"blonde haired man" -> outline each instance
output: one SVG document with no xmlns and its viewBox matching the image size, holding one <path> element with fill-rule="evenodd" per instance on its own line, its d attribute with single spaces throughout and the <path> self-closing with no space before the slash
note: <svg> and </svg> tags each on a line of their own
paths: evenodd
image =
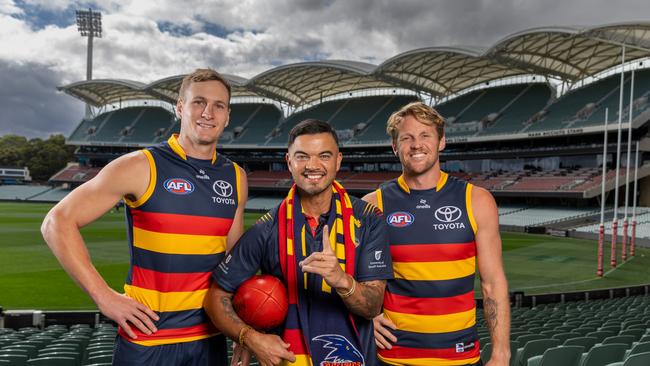
<svg viewBox="0 0 650 366">
<path fill-rule="evenodd" d="M 481 365 L 480 352 L 475 315 L 476 308 L 473 288 L 477 262 L 481 280 L 485 318 L 491 333 L 493 348 L 492 358 L 486 365 L 507 365 L 510 356 L 509 345 L 509 303 L 506 278 L 503 270 L 497 208 L 494 200 L 488 191 L 452 177 L 440 169 L 439 153 L 445 148 L 444 120 L 434 109 L 420 102 L 414 102 L 403 107 L 388 118 L 387 133 L 391 136 L 393 151 L 399 158 L 403 168 L 401 176 L 367 195 L 364 199 L 378 206 L 385 214 L 388 224 L 395 279 L 388 281 L 384 302 L 384 313 L 375 318 L 375 339 L 379 349 L 379 357 L 382 362 L 394 365 Z"/>
</svg>

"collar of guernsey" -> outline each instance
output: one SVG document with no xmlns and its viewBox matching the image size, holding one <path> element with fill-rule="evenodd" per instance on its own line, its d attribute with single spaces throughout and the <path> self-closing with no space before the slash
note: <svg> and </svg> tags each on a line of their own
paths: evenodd
<svg viewBox="0 0 650 366">
<path fill-rule="evenodd" d="M 172 134 L 168 140 L 167 142 L 174 153 L 175 153 L 184 160 L 187 160 L 187 156 L 184 150 L 178 141 L 178 134 Z M 212 164 L 216 164 L 215 163 L 217 159 L 217 154 L 216 149 L 213 153 L 213 156 L 211 160 Z"/>
<path fill-rule="evenodd" d="M 440 171 L 440 176 L 438 181 L 436 185 L 436 191 L 438 192 L 443 188 L 446 183 L 448 178 L 448 174 L 442 171 Z M 405 180 L 404 175 L 403 174 L 398 177 L 397 182 L 399 187 L 406 193 L 410 193 L 410 189 L 407 184 Z"/>
</svg>

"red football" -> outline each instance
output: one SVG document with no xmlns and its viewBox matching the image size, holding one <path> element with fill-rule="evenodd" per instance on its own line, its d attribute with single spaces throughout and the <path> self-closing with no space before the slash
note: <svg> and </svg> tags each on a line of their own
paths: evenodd
<svg viewBox="0 0 650 366">
<path fill-rule="evenodd" d="M 283 283 L 276 277 L 269 275 L 255 275 L 242 283 L 235 293 L 233 300 L 233 306 L 238 316 L 247 324 L 257 329 L 264 330 L 273 328 L 282 324 L 287 314 L 288 308 L 288 300 L 287 291 Z"/>
</svg>

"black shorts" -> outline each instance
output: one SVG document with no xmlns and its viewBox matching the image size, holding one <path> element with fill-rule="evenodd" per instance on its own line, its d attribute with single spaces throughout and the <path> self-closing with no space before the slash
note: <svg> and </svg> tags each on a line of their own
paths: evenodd
<svg viewBox="0 0 650 366">
<path fill-rule="evenodd" d="M 219 335 L 205 339 L 195 341 L 155 346 L 143 346 L 127 341 L 118 335 L 114 347 L 113 365 L 120 366 L 172 365 L 195 366 L 228 366 L 226 340 L 223 335 Z"/>
</svg>

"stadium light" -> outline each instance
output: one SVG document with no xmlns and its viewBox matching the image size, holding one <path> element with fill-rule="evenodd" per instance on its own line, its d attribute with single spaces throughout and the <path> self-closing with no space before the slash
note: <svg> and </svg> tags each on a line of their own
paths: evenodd
<svg viewBox="0 0 650 366">
<path fill-rule="evenodd" d="M 100 38 L 102 37 L 102 26 L 101 13 L 90 9 L 86 10 L 76 10 L 76 21 L 78 30 L 82 37 L 88 37 L 87 56 L 87 76 L 86 80 L 92 80 L 92 69 L 93 47 L 93 40 L 95 37 Z M 86 104 L 86 117 L 89 118 L 91 114 L 91 108 L 89 104 Z"/>
</svg>

